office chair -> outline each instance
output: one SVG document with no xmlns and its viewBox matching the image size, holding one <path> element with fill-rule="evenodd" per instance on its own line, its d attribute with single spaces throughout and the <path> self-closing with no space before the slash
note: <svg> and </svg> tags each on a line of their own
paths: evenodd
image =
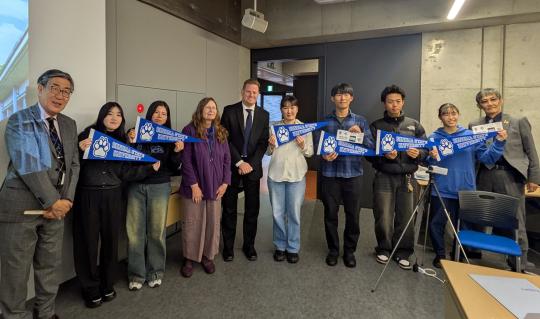
<svg viewBox="0 0 540 319">
<path fill-rule="evenodd" d="M 519 203 L 519 198 L 514 197 L 502 194 L 482 191 L 459 191 L 459 201 L 460 209 L 457 228 L 459 238 L 463 246 L 477 249 L 484 250 L 516 257 L 516 271 L 521 273 L 521 249 L 518 243 L 518 222 L 516 214 Z M 513 238 L 490 234 L 478 231 L 468 230 L 459 230 L 461 222 L 466 222 L 472 224 L 510 230 L 513 234 Z M 455 254 L 455 260 L 459 260 L 460 254 L 460 250 L 456 241 Z"/>
</svg>

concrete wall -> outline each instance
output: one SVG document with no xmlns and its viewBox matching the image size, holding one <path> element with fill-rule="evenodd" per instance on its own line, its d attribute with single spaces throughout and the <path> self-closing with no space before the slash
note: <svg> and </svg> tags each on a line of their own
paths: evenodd
<svg viewBox="0 0 540 319">
<path fill-rule="evenodd" d="M 535 140 L 540 141 L 540 115 L 536 110 L 535 95 L 540 92 L 540 62 L 537 57 L 540 49 L 540 22 L 536 22 L 440 32 L 423 33 L 422 43 L 421 121 L 429 133 L 441 125 L 437 117 L 437 108 L 445 102 L 451 102 L 457 105 L 461 112 L 460 124 L 465 125 L 472 119 L 483 114 L 476 107 L 474 96 L 481 87 L 493 87 L 501 90 L 504 98 L 504 111 L 517 116 L 526 115 L 532 124 Z"/>
<path fill-rule="evenodd" d="M 320 5 L 312 0 L 258 0 L 258 10 L 264 14 L 269 23 L 267 31 L 263 34 L 244 28 L 242 32 L 242 44 L 250 48 L 258 48 L 349 40 L 445 30 L 507 24 L 522 22 L 539 21 L 540 11 L 540 2 L 536 0 L 486 0 L 466 1 L 456 21 L 448 22 L 446 16 L 453 1 L 415 0 L 366 0 L 324 5 Z M 253 7 L 253 0 L 242 0 L 243 8 Z"/>
</svg>

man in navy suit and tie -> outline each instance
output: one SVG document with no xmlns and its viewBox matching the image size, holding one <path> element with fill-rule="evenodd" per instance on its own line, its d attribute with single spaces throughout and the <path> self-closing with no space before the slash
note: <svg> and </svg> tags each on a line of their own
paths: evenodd
<svg viewBox="0 0 540 319">
<path fill-rule="evenodd" d="M 234 255 L 234 243 L 236 234 L 238 193 L 243 190 L 245 197 L 243 229 L 243 244 L 242 249 L 247 259 L 254 262 L 257 258 L 257 253 L 254 246 L 257 229 L 257 222 L 260 205 L 260 180 L 263 175 L 262 166 L 262 159 L 267 149 L 269 136 L 269 113 L 256 105 L 260 87 L 259 82 L 255 79 L 249 79 L 244 82 L 241 92 L 242 101 L 224 108 L 221 123 L 229 132 L 229 145 L 231 156 L 232 181 L 222 200 L 223 211 L 222 216 L 222 229 L 224 246 L 222 255 L 225 262 L 233 261 Z"/>
</svg>

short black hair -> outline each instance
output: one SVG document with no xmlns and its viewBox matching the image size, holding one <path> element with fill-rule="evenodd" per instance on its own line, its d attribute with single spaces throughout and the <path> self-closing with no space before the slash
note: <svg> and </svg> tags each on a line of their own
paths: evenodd
<svg viewBox="0 0 540 319">
<path fill-rule="evenodd" d="M 280 103 L 280 109 L 284 108 L 288 102 L 291 106 L 298 106 L 298 99 L 293 95 L 287 95 L 283 97 Z"/>
<path fill-rule="evenodd" d="M 42 87 L 47 87 L 48 81 L 52 78 L 58 77 L 63 78 L 69 81 L 71 86 L 71 93 L 73 93 L 74 89 L 74 82 L 70 74 L 66 72 L 56 69 L 49 69 L 39 76 L 37 80 L 37 84 L 44 86 Z"/>
<path fill-rule="evenodd" d="M 394 84 L 391 85 L 386 87 L 385 87 L 381 93 L 381 102 L 385 103 L 387 95 L 392 94 L 399 94 L 401 95 L 403 100 L 404 100 L 406 96 L 404 90 L 398 86 Z"/>
<path fill-rule="evenodd" d="M 353 91 L 353 89 L 351 85 L 347 83 L 340 83 L 338 84 L 332 88 L 331 92 L 331 96 L 333 97 L 338 94 L 349 94 L 352 96 L 354 96 Z"/>
</svg>

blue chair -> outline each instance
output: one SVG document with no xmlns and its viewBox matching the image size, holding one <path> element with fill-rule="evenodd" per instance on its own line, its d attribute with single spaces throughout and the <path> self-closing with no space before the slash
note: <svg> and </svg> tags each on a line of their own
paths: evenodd
<svg viewBox="0 0 540 319">
<path fill-rule="evenodd" d="M 463 246 L 497 253 L 516 257 L 516 271 L 521 273 L 521 249 L 518 243 L 518 222 L 516 214 L 519 203 L 519 198 L 514 197 L 502 194 L 482 191 L 459 191 L 459 201 L 460 209 L 457 226 L 458 236 Z M 483 226 L 489 226 L 497 228 L 511 230 L 513 234 L 513 238 L 505 237 L 472 230 L 460 230 L 460 224 L 463 222 Z M 456 240 L 455 255 L 455 260 L 459 260 L 460 254 L 460 250 Z"/>
</svg>

